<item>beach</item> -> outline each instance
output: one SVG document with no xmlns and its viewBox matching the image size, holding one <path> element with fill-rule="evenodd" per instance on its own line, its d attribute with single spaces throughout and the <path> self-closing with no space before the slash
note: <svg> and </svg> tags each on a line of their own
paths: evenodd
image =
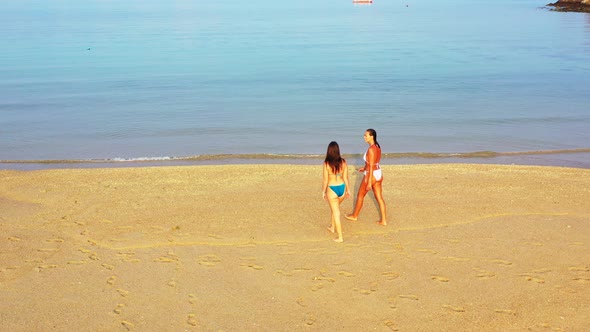
<svg viewBox="0 0 590 332">
<path fill-rule="evenodd" d="M 470 164 L 384 165 L 384 196 L 388 206 L 388 226 L 378 226 L 378 206 L 370 193 L 357 222 L 342 219 L 344 243 L 334 243 L 328 230 L 330 211 L 321 194 L 321 166 L 311 165 L 256 165 L 252 164 L 121 168 L 55 169 L 32 171 L 0 170 L 0 320 L 4 331 L 324 331 L 581 331 L 590 329 L 590 204 L 590 170 L 560 167 Z M 362 177 L 351 167 L 350 182 L 355 192 Z M 342 213 L 351 212 L 354 202 L 352 197 L 342 203 Z"/>
</svg>

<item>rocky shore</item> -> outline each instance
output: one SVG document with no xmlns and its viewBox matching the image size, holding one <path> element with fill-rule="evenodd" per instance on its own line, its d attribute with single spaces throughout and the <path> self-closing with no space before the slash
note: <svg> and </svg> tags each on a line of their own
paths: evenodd
<svg viewBox="0 0 590 332">
<path fill-rule="evenodd" d="M 546 6 L 552 6 L 554 11 L 573 12 L 585 12 L 590 13 L 590 0 L 559 0 L 554 3 L 550 3 Z"/>
</svg>

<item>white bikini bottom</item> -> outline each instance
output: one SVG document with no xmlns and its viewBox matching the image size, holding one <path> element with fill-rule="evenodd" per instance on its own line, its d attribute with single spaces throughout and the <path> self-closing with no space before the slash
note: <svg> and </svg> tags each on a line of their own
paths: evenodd
<svg viewBox="0 0 590 332">
<path fill-rule="evenodd" d="M 373 171 L 373 175 L 376 181 L 380 181 L 382 177 L 382 173 L 381 169 L 377 169 Z M 367 174 L 365 170 L 365 175 Z"/>
</svg>

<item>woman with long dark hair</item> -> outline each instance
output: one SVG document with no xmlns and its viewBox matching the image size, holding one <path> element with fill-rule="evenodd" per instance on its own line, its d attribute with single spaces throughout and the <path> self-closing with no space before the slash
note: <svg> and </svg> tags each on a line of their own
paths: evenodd
<svg viewBox="0 0 590 332">
<path fill-rule="evenodd" d="M 331 226 L 327 228 L 332 233 L 336 232 L 338 237 L 334 241 L 339 242 L 343 242 L 340 215 L 340 205 L 343 200 L 350 195 L 348 180 L 348 167 L 346 161 L 341 156 L 339 146 L 337 142 L 333 141 L 328 145 L 326 156 L 323 165 L 323 186 L 322 191 L 323 197 L 329 204 L 331 211 Z"/>
<path fill-rule="evenodd" d="M 364 172 L 364 177 L 358 191 L 355 208 L 352 214 L 346 214 L 344 218 L 354 221 L 356 221 L 363 206 L 364 198 L 368 192 L 372 190 L 378 203 L 381 214 L 381 219 L 377 222 L 382 225 L 387 225 L 386 216 L 386 206 L 383 198 L 382 189 L 382 185 L 383 177 L 379 163 L 381 158 L 381 148 L 377 140 L 377 132 L 373 129 L 367 129 L 364 135 L 364 140 L 370 146 L 364 156 L 365 166 L 359 169 L 360 172 Z"/>
</svg>

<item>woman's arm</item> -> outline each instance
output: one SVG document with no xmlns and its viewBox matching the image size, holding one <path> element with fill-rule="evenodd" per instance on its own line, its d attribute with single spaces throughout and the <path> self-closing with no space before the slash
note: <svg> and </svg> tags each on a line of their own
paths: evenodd
<svg viewBox="0 0 590 332">
<path fill-rule="evenodd" d="M 367 184 L 366 188 L 367 190 L 371 190 L 372 186 L 373 176 L 373 172 L 375 165 L 375 153 L 373 147 L 370 147 L 367 152 L 367 156 L 366 167 L 369 169 L 366 169 L 367 173 Z"/>
<path fill-rule="evenodd" d="M 349 188 L 349 183 L 348 170 L 348 166 L 346 162 L 343 162 L 342 166 L 343 168 L 343 179 L 345 184 L 346 190 L 345 194 L 347 198 L 348 197 L 351 195 Z"/>
<path fill-rule="evenodd" d="M 323 176 L 322 195 L 325 200 L 326 198 L 326 193 L 328 185 L 329 179 L 329 175 L 328 166 L 325 162 L 323 165 Z"/>
</svg>

